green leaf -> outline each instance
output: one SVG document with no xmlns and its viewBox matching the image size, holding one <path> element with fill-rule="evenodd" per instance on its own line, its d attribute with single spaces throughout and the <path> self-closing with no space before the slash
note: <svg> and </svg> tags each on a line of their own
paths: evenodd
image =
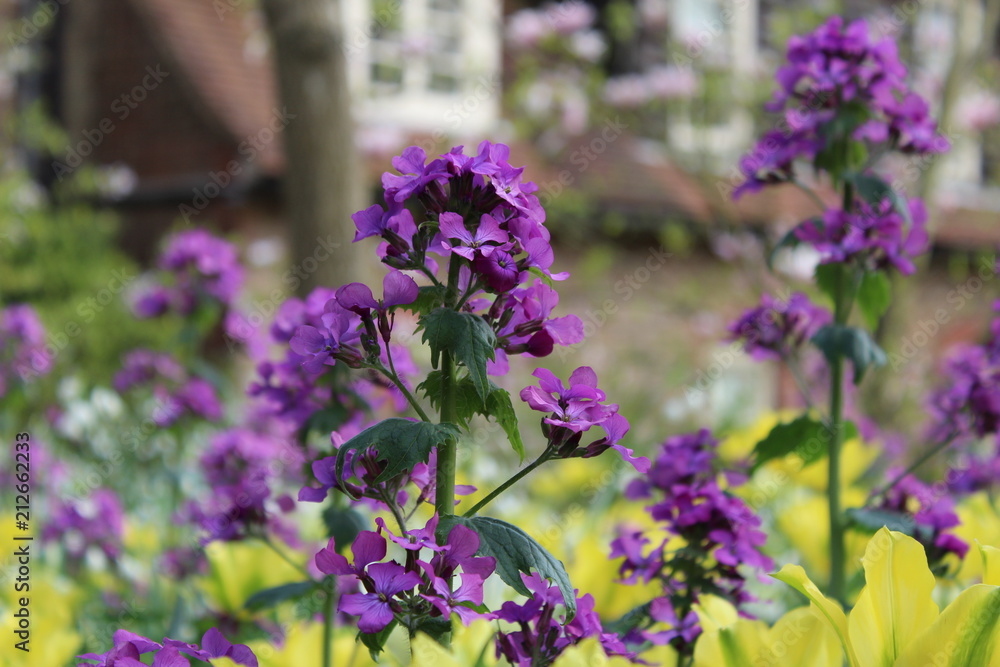
<svg viewBox="0 0 1000 667">
<path fill-rule="evenodd" d="M 376 633 L 367 633 L 359 632 L 357 637 L 369 650 L 370 655 L 373 661 L 378 662 L 378 656 L 384 649 L 385 644 L 391 634 L 398 624 L 398 620 L 393 619 L 384 629 Z"/>
<path fill-rule="evenodd" d="M 486 401 L 486 410 L 487 416 L 492 416 L 505 432 L 512 447 L 519 456 L 522 463 L 525 457 L 525 449 L 519 431 L 518 420 L 512 404 L 510 394 L 505 390 L 495 386 L 491 383 L 492 389 Z"/>
<path fill-rule="evenodd" d="M 342 478 L 347 453 L 351 451 L 362 452 L 373 446 L 378 452 L 377 461 L 384 463 L 385 468 L 375 481 L 384 481 L 413 468 L 417 463 L 426 462 L 432 449 L 450 439 L 459 437 L 459 430 L 455 425 L 446 423 L 436 424 L 420 421 L 411 421 L 399 418 L 389 418 L 370 427 L 345 443 L 338 449 L 335 470 L 337 477 Z"/>
<path fill-rule="evenodd" d="M 889 279 L 883 272 L 866 272 L 861 281 L 857 296 L 857 303 L 869 329 L 874 330 L 878 327 L 879 322 L 891 303 L 891 284 Z"/>
<path fill-rule="evenodd" d="M 531 597 L 531 593 L 521 580 L 520 573 L 530 574 L 534 571 L 544 578 L 552 580 L 561 591 L 569 619 L 576 614 L 576 600 L 574 590 L 563 564 L 520 528 L 495 518 L 482 516 L 470 517 L 442 517 L 438 532 L 447 535 L 457 523 L 472 529 L 481 537 L 478 555 L 495 557 L 497 564 L 497 573 L 504 582 L 523 595 Z"/>
<path fill-rule="evenodd" d="M 494 359 L 496 343 L 495 334 L 483 318 L 474 314 L 454 311 L 448 308 L 439 307 L 422 317 L 420 323 L 423 329 L 423 341 L 430 344 L 433 368 L 438 368 L 441 351 L 448 351 L 454 359 L 465 365 L 478 395 L 484 401 L 489 393 L 489 381 L 486 370 L 487 360 Z"/>
<path fill-rule="evenodd" d="M 446 291 L 445 286 L 435 285 L 429 285 L 427 286 L 421 286 L 418 291 L 418 298 L 411 304 L 405 306 L 406 309 L 419 314 L 425 314 L 430 312 L 436 308 L 443 305 Z"/>
<path fill-rule="evenodd" d="M 368 523 L 362 515 L 351 507 L 343 508 L 331 505 L 322 512 L 322 518 L 327 530 L 327 535 L 334 539 L 336 551 L 343 554 L 361 531 L 367 529 Z"/>
<path fill-rule="evenodd" d="M 848 508 L 845 513 L 849 521 L 849 527 L 873 534 L 882 528 L 887 527 L 891 530 L 901 532 L 908 535 L 914 535 L 915 523 L 911 514 L 882 509 L 862 508 Z"/>
<path fill-rule="evenodd" d="M 347 408 L 347 406 L 338 402 L 312 413 L 305 422 L 305 433 L 314 432 L 329 435 L 329 433 L 337 429 L 344 424 L 350 414 Z"/>
<path fill-rule="evenodd" d="M 312 593 L 318 587 L 318 582 L 310 580 L 308 581 L 289 583 L 259 591 L 250 596 L 244 604 L 245 608 L 251 611 L 258 611 L 271 608 L 281 603 L 301 599 Z"/>
<path fill-rule="evenodd" d="M 787 423 L 780 423 L 773 427 L 766 437 L 757 443 L 753 451 L 753 462 L 751 473 L 770 460 L 782 458 L 796 452 L 802 459 L 804 467 L 822 459 L 827 454 L 832 435 L 827 425 L 807 415 L 803 415 Z M 857 437 L 858 431 L 854 424 L 848 421 L 843 423 L 844 432 L 843 441 Z"/>
<path fill-rule="evenodd" d="M 831 303 L 835 305 L 838 286 L 844 278 L 843 277 L 847 267 L 838 263 L 817 264 L 814 273 L 814 280 L 821 291 L 830 299 Z"/>
<path fill-rule="evenodd" d="M 909 207 L 906 198 L 882 179 L 874 175 L 854 173 L 845 176 L 845 180 L 853 184 L 859 196 L 870 204 L 877 205 L 888 198 L 896 210 L 911 227 L 912 223 Z"/>
<path fill-rule="evenodd" d="M 483 414 L 485 408 L 483 402 L 480 398 L 471 379 L 466 375 L 456 380 L 456 386 L 454 391 L 455 417 L 459 424 L 464 428 L 468 428 L 469 421 L 474 414 Z M 417 386 L 418 390 L 422 391 L 436 410 L 440 410 L 441 404 L 441 387 L 442 371 L 431 371 L 423 382 Z"/>
<path fill-rule="evenodd" d="M 416 623 L 414 630 L 416 632 L 423 632 L 436 641 L 440 642 L 443 637 L 452 631 L 452 623 L 450 617 L 436 617 L 422 616 Z"/>
<path fill-rule="evenodd" d="M 886 354 L 875 342 L 867 331 L 854 327 L 839 325 L 827 325 L 821 328 L 810 340 L 822 351 L 828 362 L 832 364 L 838 358 L 849 359 L 854 366 L 854 383 L 858 384 L 869 366 L 883 366 L 886 362 Z"/>
</svg>

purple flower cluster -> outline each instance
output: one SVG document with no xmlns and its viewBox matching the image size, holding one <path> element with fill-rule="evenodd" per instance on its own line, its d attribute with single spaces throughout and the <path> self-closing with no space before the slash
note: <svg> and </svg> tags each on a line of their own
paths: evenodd
<svg viewBox="0 0 1000 667">
<path fill-rule="evenodd" d="M 159 267 L 164 274 L 156 283 L 136 296 L 133 306 L 134 313 L 141 318 L 158 317 L 170 311 L 189 316 L 202 303 L 216 303 L 227 309 L 232 306 L 243 285 L 244 275 L 235 246 L 203 229 L 195 229 L 176 234 L 167 241 L 166 247 L 158 262 Z"/>
<path fill-rule="evenodd" d="M 522 573 L 521 577 L 532 596 L 522 604 L 510 601 L 504 603 L 494 615 L 497 619 L 516 626 L 517 630 L 498 633 L 496 637 L 496 658 L 504 658 L 517 667 L 528 667 L 539 664 L 550 664 L 567 648 L 589 637 L 597 637 L 608 656 L 621 656 L 634 659 L 635 653 L 629 651 L 618 635 L 605 631 L 594 608 L 594 599 L 589 593 L 577 599 L 577 611 L 573 619 L 567 623 L 557 612 L 565 605 L 560 589 L 537 574 L 527 575 Z"/>
<path fill-rule="evenodd" d="M 508 163 L 509 147 L 484 141 L 475 156 L 467 156 L 460 145 L 428 163 L 426 153 L 418 147 L 409 147 L 392 162 L 400 174 L 383 174 L 385 208 L 377 204 L 352 216 L 357 228 L 356 241 L 376 235 L 382 239 L 378 252 L 386 264 L 397 269 L 421 272 L 437 284 L 438 258 L 445 259 L 458 273 L 461 304 L 465 310 L 483 315 L 496 332 L 502 352 L 543 356 L 551 353 L 554 344 L 569 345 L 583 340 L 582 322 L 574 316 L 551 318 L 550 314 L 559 299 L 553 290 L 540 282 L 518 289 L 535 273 L 560 281 L 568 274 L 550 272 L 554 259 L 548 230 L 544 226 L 545 214 L 536 196 L 537 184 L 522 181 L 523 168 L 514 168 Z M 334 341 L 323 338 L 322 345 L 335 350 Z M 421 212 L 416 216 L 403 204 L 411 204 Z M 506 358 L 499 358 L 497 366 L 503 368 Z M 316 339 L 311 347 L 322 344 Z M 485 294 L 496 295 L 492 301 Z"/>
<path fill-rule="evenodd" d="M 114 378 L 114 387 L 122 393 L 141 387 L 150 387 L 157 406 L 152 415 L 154 422 L 161 427 L 169 427 L 186 415 L 202 418 L 211 421 L 218 421 L 222 416 L 222 406 L 215 389 L 207 380 L 196 376 L 190 376 L 180 364 L 170 355 L 143 349 L 136 349 L 128 353 L 121 369 Z"/>
<path fill-rule="evenodd" d="M 771 359 L 778 360 L 790 357 L 824 325 L 831 322 L 832 316 L 827 310 L 814 304 L 803 293 L 793 293 L 785 302 L 764 293 L 760 305 L 750 309 L 728 327 L 730 340 L 743 342 L 745 351 L 757 360 Z"/>
<path fill-rule="evenodd" d="M 799 158 L 812 160 L 826 148 L 831 124 L 846 110 L 856 117 L 851 122 L 851 140 L 887 145 L 891 149 L 913 154 L 941 153 L 948 148 L 948 142 L 937 133 L 936 124 L 929 114 L 927 101 L 908 89 L 905 80 L 907 71 L 899 59 L 895 43 L 888 36 L 875 42 L 870 36 L 868 25 L 862 19 L 846 25 L 841 17 L 835 15 L 808 35 L 791 37 L 787 51 L 787 64 L 777 71 L 778 88 L 767 109 L 784 114 L 782 128 L 769 131 L 739 165 L 746 179 L 733 196 L 760 189 L 765 184 L 791 180 L 794 161 Z"/>
<path fill-rule="evenodd" d="M 412 530 L 397 537 L 379 520 L 379 532 L 362 531 L 352 544 L 353 564 L 338 553 L 333 539 L 315 555 L 315 565 L 324 574 L 355 577 L 365 592 L 342 595 L 338 610 L 359 617 L 358 626 L 363 633 L 375 633 L 381 631 L 395 618 L 405 624 L 418 622 L 421 618 L 442 618 L 449 621 L 454 612 L 466 625 L 479 618 L 492 619 L 495 615 L 476 611 L 483 604 L 483 582 L 495 571 L 496 561 L 491 557 L 475 557 L 480 545 L 480 538 L 475 531 L 460 525 L 453 527 L 444 544 L 440 545 L 434 540 L 439 518 L 435 515 L 424 528 Z M 382 532 L 406 551 L 403 565 L 395 561 L 381 562 L 387 556 L 387 541 Z M 461 584 L 454 590 L 451 583 L 461 569 Z M 420 559 L 422 549 L 430 553 L 429 559 Z"/>
<path fill-rule="evenodd" d="M 542 368 L 536 369 L 533 374 L 539 381 L 539 386 L 528 386 L 521 390 L 520 397 L 534 410 L 547 414 L 542 420 L 543 432 L 548 440 L 548 448 L 555 452 L 555 458 L 594 457 L 611 448 L 619 452 L 624 460 L 641 472 L 646 472 L 649 468 L 648 458 L 635 456 L 632 450 L 618 444 L 629 430 L 629 422 L 618 413 L 618 404 L 605 404 L 606 394 L 597 387 L 597 376 L 590 367 L 579 367 L 569 376 L 569 388 L 549 370 Z M 585 446 L 580 445 L 583 434 L 595 426 L 601 426 L 605 436 Z"/>
<path fill-rule="evenodd" d="M 961 561 L 969 550 L 969 545 L 955 535 L 944 532 L 961 524 L 954 508 L 954 501 L 949 495 L 946 487 L 937 488 L 927 484 L 912 475 L 907 475 L 892 487 L 873 507 L 906 516 L 908 520 L 907 530 L 924 545 L 929 563 L 934 564 L 940 562 L 946 555 L 953 554 Z M 887 473 L 893 480 L 900 471 L 891 469 Z"/>
<path fill-rule="evenodd" d="M 103 654 L 88 653 L 76 657 L 88 661 L 79 663 L 78 667 L 137 667 L 144 664 L 140 658 L 145 654 L 155 654 L 152 664 L 156 667 L 190 667 L 189 657 L 211 665 L 215 658 L 227 658 L 236 664 L 248 667 L 258 667 L 258 662 L 256 657 L 246 645 L 230 643 L 216 628 L 210 628 L 203 636 L 200 646 L 166 638 L 161 643 L 122 629 L 115 632 L 113 636 L 114 648 Z"/>
<path fill-rule="evenodd" d="M 238 540 L 254 534 L 263 534 L 268 528 L 272 533 L 286 530 L 266 511 L 265 502 L 271 495 L 273 482 L 297 477 L 304 462 L 304 455 L 300 448 L 292 446 L 289 439 L 244 428 L 231 428 L 214 436 L 200 459 L 201 469 L 211 490 L 211 497 L 192 513 L 207 535 L 206 541 L 219 540 Z"/>
<path fill-rule="evenodd" d="M 76 500 L 57 500 L 48 520 L 44 525 L 41 536 L 42 542 L 57 542 L 63 546 L 68 557 L 74 561 L 81 562 L 90 548 L 99 549 L 109 561 L 116 561 L 122 553 L 122 543 L 124 531 L 124 511 L 118 496 L 110 489 L 101 488 L 96 490 L 87 498 Z"/>
<path fill-rule="evenodd" d="M 636 629 L 625 639 L 671 645 L 684 655 L 690 655 L 699 630 L 692 608 L 702 594 L 711 594 L 725 598 L 739 608 L 754 598 L 745 589 L 746 578 L 740 568 L 763 571 L 772 568 L 773 562 L 759 550 L 767 536 L 759 529 L 761 521 L 742 500 L 721 488 L 712 466 L 718 443 L 707 430 L 676 436 L 667 439 L 648 474 L 629 483 L 625 495 L 632 500 L 654 500 L 646 509 L 669 536 L 656 543 L 640 531 L 624 529 L 612 543 L 612 558 L 623 558 L 619 571 L 624 583 L 660 581 L 664 594 L 649 606 L 647 627 Z M 670 627 L 662 631 L 650 630 L 655 621 L 668 623 Z M 678 537 L 683 545 L 673 548 L 667 545 Z"/>
<path fill-rule="evenodd" d="M 821 220 L 806 221 L 796 228 L 795 235 L 799 240 L 812 244 L 820 254 L 822 263 L 840 263 L 857 262 L 868 270 L 895 269 L 907 276 L 915 271 L 912 258 L 926 251 L 930 241 L 926 230 L 927 212 L 921 199 L 910 199 L 907 203 L 909 213 L 908 220 L 897 210 L 890 198 L 885 198 L 876 206 L 861 199 L 855 200 L 854 210 L 828 209 Z"/>
<path fill-rule="evenodd" d="M 1000 423 L 1000 351 L 992 344 L 985 346 L 967 345 L 956 348 L 946 361 L 944 371 L 947 378 L 945 385 L 930 394 L 928 405 L 932 418 L 929 436 L 933 441 L 942 441 L 950 438 L 963 439 L 997 434 Z"/>
<path fill-rule="evenodd" d="M 52 360 L 46 348 L 46 332 L 33 308 L 24 304 L 15 304 L 4 309 L 0 314 L 0 399 L 4 396 L 11 387 L 32 377 L 46 374 L 51 370 Z"/>
</svg>

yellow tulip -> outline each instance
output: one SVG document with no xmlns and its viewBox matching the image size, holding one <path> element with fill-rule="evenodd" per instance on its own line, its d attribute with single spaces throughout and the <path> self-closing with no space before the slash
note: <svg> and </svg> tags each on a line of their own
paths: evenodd
<svg viewBox="0 0 1000 667">
<path fill-rule="evenodd" d="M 967 589 L 941 613 L 932 599 L 935 580 L 929 568 L 923 547 L 911 537 L 883 528 L 870 540 L 863 561 L 867 583 L 848 618 L 837 603 L 827 599 L 799 566 L 787 565 L 774 577 L 787 583 L 807 597 L 835 633 L 851 667 L 1000 667 L 1000 587 L 994 585 L 980 584 Z M 995 551 L 983 550 L 990 576 L 996 576 L 997 555 Z"/>
<path fill-rule="evenodd" d="M 707 595 L 696 608 L 703 631 L 695 644 L 694 667 L 776 667 L 785 665 L 799 667 L 840 667 L 842 652 L 836 635 L 825 623 L 820 613 L 813 607 L 798 608 L 786 614 L 770 629 L 762 621 L 740 618 L 730 602 Z"/>
</svg>

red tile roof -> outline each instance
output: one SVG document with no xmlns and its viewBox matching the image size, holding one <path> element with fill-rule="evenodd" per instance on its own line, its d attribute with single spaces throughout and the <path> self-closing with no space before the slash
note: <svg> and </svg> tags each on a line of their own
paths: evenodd
<svg viewBox="0 0 1000 667">
<path fill-rule="evenodd" d="M 277 97 L 274 73 L 267 53 L 255 54 L 252 49 L 253 17 L 237 5 L 207 0 L 131 0 L 136 10 L 146 22 L 150 33 L 159 46 L 185 74 L 185 78 L 191 85 L 195 106 L 232 139 L 238 145 L 249 137 L 256 137 L 268 124 L 274 114 Z M 257 158 L 257 166 L 266 173 L 280 173 L 285 162 L 279 134 L 275 140 L 267 143 Z"/>
</svg>

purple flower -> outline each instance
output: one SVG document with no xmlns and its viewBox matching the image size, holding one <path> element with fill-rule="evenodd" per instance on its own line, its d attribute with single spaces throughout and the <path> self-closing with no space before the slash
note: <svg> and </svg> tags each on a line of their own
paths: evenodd
<svg viewBox="0 0 1000 667">
<path fill-rule="evenodd" d="M 821 220 L 813 220 L 802 223 L 794 232 L 798 239 L 812 244 L 820 254 L 822 263 L 843 263 L 855 261 L 870 270 L 894 268 L 904 275 L 911 275 L 915 269 L 912 258 L 926 251 L 929 243 L 925 225 L 927 218 L 926 210 L 921 200 L 912 199 L 907 203 L 911 225 L 895 208 L 891 200 L 887 198 L 876 206 L 862 200 L 855 201 L 856 211 L 848 212 L 838 209 L 827 210 Z"/>
<path fill-rule="evenodd" d="M 125 630 L 117 630 L 113 636 L 114 648 L 103 654 L 88 653 L 76 657 L 89 661 L 85 663 L 80 663 L 81 667 L 139 667 L 145 664 L 140 660 L 140 656 L 147 653 L 156 653 L 152 663 L 153 667 L 189 667 L 189 661 L 181 655 L 182 653 L 206 662 L 214 658 L 227 657 L 235 663 L 247 667 L 258 667 L 258 662 L 256 657 L 247 645 L 231 644 L 216 628 L 211 628 L 203 636 L 201 649 L 196 645 L 165 638 L 162 644 Z"/>
<path fill-rule="evenodd" d="M 357 230 L 355 235 L 354 242 L 373 236 L 385 236 L 391 234 L 401 240 L 412 236 L 416 229 L 412 216 L 409 210 L 391 202 L 389 210 L 385 210 L 377 204 L 351 215 Z"/>
<path fill-rule="evenodd" d="M 79 500 L 58 500 L 49 518 L 42 530 L 41 539 L 45 542 L 59 542 L 65 549 L 68 557 L 76 561 L 83 559 L 91 548 L 100 550 L 108 560 L 115 561 L 122 553 L 122 544 L 124 532 L 124 510 L 118 497 L 113 490 L 101 488 L 94 491 L 89 497 Z"/>
<path fill-rule="evenodd" d="M 393 166 L 401 175 L 395 175 L 388 173 L 382 175 L 382 182 L 386 195 L 386 200 L 400 203 L 412 196 L 421 194 L 428 184 L 438 180 L 443 181 L 447 179 L 448 175 L 445 161 L 438 159 L 426 164 L 427 155 L 423 149 L 415 146 L 411 146 L 403 151 L 402 155 L 392 159 Z"/>
<path fill-rule="evenodd" d="M 289 343 L 290 349 L 304 359 L 301 365 L 309 374 L 319 374 L 325 365 L 334 365 L 337 359 L 354 360 L 360 356 L 348 346 L 359 339 L 355 324 L 358 319 L 349 311 L 340 306 L 337 300 L 331 299 L 326 305 L 321 319 L 322 328 L 306 325 L 299 326 Z"/>
<path fill-rule="evenodd" d="M 498 247 L 488 255 L 481 252 L 477 254 L 473 262 L 473 268 L 480 277 L 485 285 L 490 291 L 500 294 L 508 292 L 517 286 L 521 272 L 512 256 L 502 248 Z"/>
<path fill-rule="evenodd" d="M 488 214 L 484 214 L 474 231 L 469 231 L 460 215 L 453 213 L 447 212 L 440 215 L 440 234 L 446 239 L 442 243 L 442 247 L 447 251 L 453 252 L 472 262 L 477 256 L 488 256 L 509 241 L 509 235 L 501 229 L 497 220 Z M 452 245 L 450 239 L 457 239 L 461 245 Z"/>
<path fill-rule="evenodd" d="M 318 569 L 325 574 L 338 575 L 353 575 L 361 577 L 369 565 L 385 558 L 387 551 L 387 541 L 380 534 L 370 531 L 361 531 L 355 539 L 351 547 L 354 558 L 354 565 L 349 564 L 346 558 L 336 552 L 334 541 L 332 537 L 327 546 L 319 551 L 315 557 L 315 562 Z"/>
<path fill-rule="evenodd" d="M 747 311 L 735 322 L 729 326 L 730 340 L 740 340 L 744 342 L 744 349 L 755 359 L 783 359 L 794 353 L 824 325 L 833 320 L 828 311 L 811 303 L 806 295 L 794 292 L 785 303 L 765 293 L 760 305 Z"/>
<path fill-rule="evenodd" d="M 14 304 L 0 312 L 0 397 L 4 396 L 8 388 L 18 382 L 24 382 L 31 378 L 46 374 L 52 369 L 53 359 L 46 347 L 46 333 L 35 311 L 31 306 L 23 304 Z"/>
<path fill-rule="evenodd" d="M 464 625 L 468 625 L 476 619 L 491 619 L 493 614 L 482 614 L 471 608 L 460 603 L 467 602 L 477 606 L 483 605 L 483 580 L 479 575 L 464 573 L 460 576 L 462 582 L 458 590 L 452 591 L 449 582 L 439 577 L 434 577 L 431 584 L 434 595 L 421 594 L 422 598 L 430 602 L 441 614 L 445 618 L 449 618 L 453 612 L 459 616 Z"/>
<path fill-rule="evenodd" d="M 875 503 L 874 508 L 897 514 L 902 525 L 893 529 L 901 529 L 912 535 L 924 545 L 929 562 L 934 565 L 950 554 L 954 554 L 961 562 L 970 546 L 958 537 L 946 531 L 960 525 L 960 520 L 955 511 L 954 499 L 910 474 L 898 482 Z M 886 474 L 893 480 L 899 473 L 900 469 L 889 469 Z"/>
<path fill-rule="evenodd" d="M 370 332 L 376 324 L 371 315 L 373 309 L 376 313 L 379 332 L 386 343 L 390 342 L 392 326 L 394 322 L 394 313 L 390 318 L 389 309 L 395 306 L 412 304 L 419 294 L 419 288 L 414 280 L 400 271 L 392 271 L 383 278 L 383 299 L 376 301 L 368 287 L 361 283 L 353 283 L 343 286 L 336 293 L 337 302 L 343 308 L 354 313 L 360 317 L 371 337 L 375 336 Z M 369 340 L 368 345 L 375 344 Z"/>
<path fill-rule="evenodd" d="M 367 573 L 371 583 L 371 592 L 343 595 L 338 606 L 339 611 L 354 615 L 359 615 L 358 626 L 361 631 L 367 633 L 375 633 L 381 631 L 392 621 L 394 614 L 392 599 L 400 593 L 411 590 L 421 583 L 421 578 L 416 572 L 408 571 L 402 566 L 395 563 L 375 563 L 368 566 Z"/>
<path fill-rule="evenodd" d="M 568 388 L 549 370 L 542 368 L 537 369 L 532 373 L 539 381 L 539 387 L 531 386 L 521 389 L 520 396 L 534 410 L 551 414 L 543 419 L 544 423 L 565 428 L 574 432 L 582 432 L 609 419 L 617 410 L 617 405 L 601 405 L 606 396 L 598 387 L 596 375 L 590 367 L 580 367 L 570 375 Z"/>
</svg>

